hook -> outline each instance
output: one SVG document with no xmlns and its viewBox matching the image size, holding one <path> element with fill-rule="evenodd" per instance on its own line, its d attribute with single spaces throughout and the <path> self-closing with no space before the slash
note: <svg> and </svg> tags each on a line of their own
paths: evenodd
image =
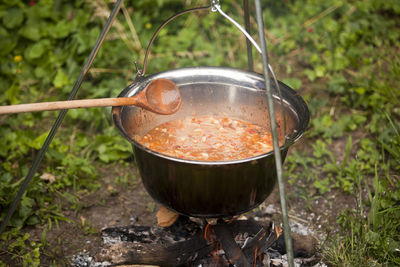
<svg viewBox="0 0 400 267">
<path fill-rule="evenodd" d="M 211 3 L 211 11 L 214 12 L 218 11 L 218 8 L 220 8 L 220 4 L 219 0 L 212 0 Z"/>
<path fill-rule="evenodd" d="M 136 76 L 143 76 L 143 71 L 141 70 L 140 69 L 137 61 L 135 61 L 134 64 L 135 64 L 136 72 L 137 72 Z"/>
</svg>

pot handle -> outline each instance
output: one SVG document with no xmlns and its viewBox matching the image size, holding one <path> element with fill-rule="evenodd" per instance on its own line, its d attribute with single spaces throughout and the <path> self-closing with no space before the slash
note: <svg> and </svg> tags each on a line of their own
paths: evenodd
<svg viewBox="0 0 400 267">
<path fill-rule="evenodd" d="M 143 64 L 143 70 L 140 70 L 137 63 L 135 62 L 136 69 L 137 71 L 137 76 L 135 77 L 142 76 L 142 77 L 145 75 L 146 71 L 147 62 L 151 47 L 154 41 L 158 34 L 162 29 L 162 28 L 175 18 L 187 13 L 209 9 L 213 6 L 212 5 L 208 5 L 210 6 L 199 7 L 186 10 L 180 12 L 174 15 L 169 18 L 160 26 L 159 27 L 153 35 L 150 41 L 146 50 L 146 51 Z"/>
<path fill-rule="evenodd" d="M 218 0 L 211 0 L 211 5 L 207 6 L 194 8 L 182 11 L 172 16 L 165 21 L 156 31 L 153 35 L 150 41 L 146 50 L 143 65 L 143 71 L 139 67 L 136 61 L 135 64 L 137 71 L 137 76 L 145 76 L 148 58 L 152 44 L 159 33 L 163 28 L 165 26 L 171 21 L 176 18 L 182 15 L 187 13 L 209 9 L 213 12 L 218 12 L 224 17 L 230 21 L 235 27 L 239 29 L 252 44 L 261 55 L 262 53 L 261 48 L 257 43 L 245 29 L 238 23 L 233 19 L 223 12 L 221 8 Z M 273 79 L 276 80 L 275 74 L 271 66 L 268 64 L 269 70 L 273 76 Z M 275 85 L 277 85 L 277 81 L 276 83 Z"/>
<path fill-rule="evenodd" d="M 224 17 L 230 21 L 237 29 L 239 29 L 252 44 L 261 55 L 262 51 L 260 47 L 257 43 L 245 29 L 238 23 L 233 19 L 223 12 L 220 6 L 219 0 L 211 0 L 211 5 L 207 6 L 194 8 L 182 11 L 172 16 L 165 21 L 156 31 L 153 35 L 146 50 L 145 56 L 143 64 L 143 70 L 140 69 L 136 61 L 135 63 L 137 74 L 135 80 L 141 79 L 145 75 L 148 58 L 150 51 L 152 45 L 159 32 L 163 29 L 162 28 L 175 18 L 187 13 L 209 9 L 213 12 L 218 12 Z M 278 81 L 274 72 L 270 64 L 268 64 L 268 68 L 273 78 L 274 83 L 276 87 L 280 101 L 283 118 L 284 129 L 283 130 L 285 138 L 287 137 L 287 131 L 285 111 L 282 97 L 281 92 Z"/>
</svg>

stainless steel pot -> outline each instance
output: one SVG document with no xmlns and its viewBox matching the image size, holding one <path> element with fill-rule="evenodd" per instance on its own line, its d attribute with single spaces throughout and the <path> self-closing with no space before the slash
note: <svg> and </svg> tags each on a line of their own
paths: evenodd
<svg viewBox="0 0 400 267">
<path fill-rule="evenodd" d="M 222 217 L 238 215 L 254 208 L 263 202 L 272 191 L 276 181 L 275 160 L 272 152 L 246 159 L 217 162 L 194 161 L 175 158 L 152 151 L 143 146 L 135 140 L 136 136 L 141 136 L 156 126 L 170 120 L 196 115 L 207 115 L 226 116 L 236 118 L 269 128 L 269 122 L 263 76 L 259 74 L 230 68 L 212 67 L 194 67 L 167 71 L 151 75 L 129 86 L 121 92 L 120 97 L 128 97 L 137 94 L 151 80 L 162 78 L 169 79 L 176 83 L 180 90 L 182 97 L 182 106 L 178 112 L 172 115 L 158 115 L 136 107 L 127 106 L 123 107 L 113 107 L 112 114 L 115 125 L 119 131 L 133 146 L 135 157 L 144 185 L 148 192 L 156 201 L 169 208 L 187 216 L 202 217 Z M 285 84 L 279 83 L 286 115 L 287 137 L 284 137 L 283 115 L 278 95 L 275 87 L 273 90 L 279 135 L 282 143 L 281 150 L 282 157 L 285 158 L 289 146 L 301 137 L 309 122 L 309 111 L 303 99 L 294 91 Z"/>
</svg>

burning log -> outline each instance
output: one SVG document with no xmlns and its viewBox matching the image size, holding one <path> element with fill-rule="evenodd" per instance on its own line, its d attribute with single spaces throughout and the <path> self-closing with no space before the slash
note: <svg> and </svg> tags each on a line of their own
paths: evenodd
<svg viewBox="0 0 400 267">
<path fill-rule="evenodd" d="M 102 233 L 105 246 L 102 250 L 97 259 L 101 261 L 107 261 L 114 265 L 129 264 L 138 264 L 169 265 L 178 266 L 194 260 L 198 257 L 204 257 L 216 247 L 209 244 L 202 238 L 201 229 L 198 225 L 192 222 L 186 218 L 182 218 L 169 228 L 164 228 L 140 226 L 135 226 L 115 227 L 103 229 Z"/>
<path fill-rule="evenodd" d="M 204 240 L 198 237 L 194 237 L 182 242 L 180 242 L 173 244 L 156 244 L 152 243 L 146 244 L 122 242 L 114 244 L 104 248 L 98 258 L 101 261 L 107 261 L 114 265 L 131 264 L 143 264 L 177 266 L 194 261 L 205 256 L 215 249 L 215 244 L 208 245 Z"/>
<path fill-rule="evenodd" d="M 235 241 L 234 238 L 233 234 L 230 228 L 231 227 L 227 227 L 223 224 L 218 224 L 213 227 L 214 234 L 215 232 L 216 237 L 219 241 L 223 250 L 224 250 L 227 258 L 231 260 L 234 265 L 237 266 L 250 267 L 250 263 L 249 262 L 246 258 L 241 249 Z"/>
</svg>

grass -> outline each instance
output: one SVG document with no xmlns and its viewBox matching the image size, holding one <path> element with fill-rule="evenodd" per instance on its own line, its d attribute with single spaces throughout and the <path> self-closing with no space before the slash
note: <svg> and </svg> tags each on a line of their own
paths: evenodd
<svg viewBox="0 0 400 267">
<path fill-rule="evenodd" d="M 308 103 L 312 116 L 310 127 L 303 139 L 309 145 L 303 150 L 294 151 L 285 162 L 285 174 L 293 192 L 291 197 L 301 199 L 311 213 L 314 200 L 327 198 L 333 193 L 356 199 L 350 208 L 336 207 L 340 214 L 322 249 L 323 260 L 332 266 L 356 266 L 399 265 L 400 257 L 400 177 L 400 83 L 398 78 L 400 74 L 400 6 L 398 1 L 356 1 L 331 0 L 323 2 L 313 0 L 299 1 L 271 1 L 264 8 L 271 63 L 278 73 L 278 78 L 285 81 L 298 91 Z M 39 266 L 46 256 L 54 266 L 64 261 L 48 252 L 47 234 L 62 221 L 73 223 L 64 214 L 70 211 L 79 214 L 86 205 L 79 200 L 102 187 L 97 166 L 124 165 L 131 157 L 131 150 L 112 126 L 108 109 L 70 110 L 63 127 L 54 140 L 39 171 L 32 182 L 6 232 L 1 235 L 1 263 L 11 262 L 26 266 Z M 10 104 L 65 99 L 104 23 L 105 13 L 113 5 L 102 1 L 81 1 L 63 2 L 10 0 L 0 4 L 0 66 L 0 104 Z M 177 11 L 191 7 L 206 5 L 208 1 L 183 1 L 170 0 L 126 1 L 79 94 L 79 98 L 87 98 L 116 96 L 134 77 L 133 61 L 142 62 L 146 45 L 157 26 Z M 198 65 L 225 66 L 245 68 L 247 64 L 245 43 L 243 37 L 217 14 L 184 15 L 161 32 L 153 47 L 149 62 L 147 73 L 155 73 L 166 69 Z M 35 155 L 42 145 L 56 114 L 51 112 L 0 117 L 0 184 L 0 210 L 3 217 Z M 222 8 L 237 20 L 242 21 L 241 5 L 231 0 L 222 1 Z M 43 227 L 42 239 L 34 241 L 26 230 L 34 225 Z M 124 173 L 114 180 L 115 185 L 124 187 L 130 183 Z M 256 71 L 261 72 L 261 63 L 254 51 Z M 81 225 L 89 235 L 96 231 L 89 225 Z"/>
<path fill-rule="evenodd" d="M 327 227 L 331 232 L 322 250 L 325 263 L 334 266 L 357 266 L 398 265 L 400 258 L 399 198 L 400 182 L 398 168 L 398 143 L 399 115 L 395 108 L 400 102 L 399 94 L 398 67 L 399 58 L 397 54 L 400 45 L 398 37 L 389 40 L 384 32 L 390 35 L 400 27 L 395 21 L 398 17 L 399 6 L 393 2 L 385 4 L 374 2 L 368 3 L 357 1 L 350 3 L 337 1 L 341 7 L 335 8 L 327 7 L 313 24 L 312 30 L 308 30 L 309 36 L 284 34 L 294 39 L 303 38 L 300 42 L 308 45 L 298 48 L 303 56 L 312 53 L 309 60 L 302 58 L 298 60 L 303 66 L 308 63 L 315 67 L 304 70 L 303 74 L 311 81 L 321 85 L 318 91 L 312 90 L 313 98 L 309 101 L 312 114 L 311 127 L 306 136 L 313 144 L 309 151 L 294 153 L 287 161 L 287 176 L 297 193 L 297 197 L 303 198 L 310 210 L 312 199 L 327 198 L 333 191 L 354 197 L 356 204 L 347 209 L 343 208 L 335 224 Z M 296 10 L 297 6 L 295 2 L 291 10 Z M 299 79 L 303 79 L 301 73 Z"/>
</svg>

